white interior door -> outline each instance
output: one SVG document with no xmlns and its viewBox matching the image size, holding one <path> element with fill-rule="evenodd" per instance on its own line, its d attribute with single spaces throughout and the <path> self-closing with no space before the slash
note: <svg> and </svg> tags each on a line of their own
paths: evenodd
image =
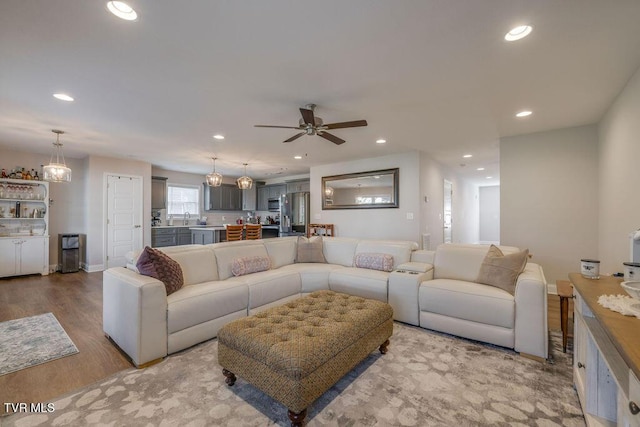
<svg viewBox="0 0 640 427">
<path fill-rule="evenodd" d="M 444 191 L 443 222 L 443 231 L 444 229 L 443 242 L 446 243 L 452 243 L 452 184 L 449 180 L 444 180 Z"/>
<path fill-rule="evenodd" d="M 142 250 L 142 211 L 143 207 L 142 190 L 142 177 L 107 175 L 107 251 L 106 268 L 126 265 L 125 254 L 129 251 Z"/>
</svg>

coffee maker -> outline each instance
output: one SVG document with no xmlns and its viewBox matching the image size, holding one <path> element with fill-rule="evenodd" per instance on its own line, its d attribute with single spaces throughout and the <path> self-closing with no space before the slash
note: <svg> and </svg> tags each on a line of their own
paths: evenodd
<svg viewBox="0 0 640 427">
<path fill-rule="evenodd" d="M 161 214 L 160 210 L 153 210 L 152 213 L 152 217 L 151 226 L 157 226 L 161 225 Z"/>
</svg>

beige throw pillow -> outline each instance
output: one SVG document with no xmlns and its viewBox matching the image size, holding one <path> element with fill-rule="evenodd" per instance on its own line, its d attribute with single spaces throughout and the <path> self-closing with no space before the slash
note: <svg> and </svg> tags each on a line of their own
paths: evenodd
<svg viewBox="0 0 640 427">
<path fill-rule="evenodd" d="M 529 250 L 526 249 L 520 252 L 504 255 L 500 249 L 492 244 L 481 266 L 476 282 L 500 288 L 514 295 L 517 278 L 523 272 L 527 262 Z"/>
<path fill-rule="evenodd" d="M 309 238 L 298 236 L 297 248 L 296 263 L 327 263 L 323 254 L 323 242 L 321 236 L 313 236 Z"/>
</svg>

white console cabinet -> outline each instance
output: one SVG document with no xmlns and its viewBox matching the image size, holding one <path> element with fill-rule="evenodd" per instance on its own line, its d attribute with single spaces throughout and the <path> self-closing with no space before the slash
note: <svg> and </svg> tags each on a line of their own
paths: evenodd
<svg viewBox="0 0 640 427">
<path fill-rule="evenodd" d="M 49 218 L 48 213 L 49 183 L 41 181 L 8 179 L 2 178 L 0 184 L 0 277 L 33 274 L 47 275 L 49 271 Z"/>
<path fill-rule="evenodd" d="M 574 381 L 586 421 L 587 426 L 611 426 L 640 427 L 640 383 L 637 378 L 640 367 L 640 319 L 620 314 L 600 306 L 597 302 L 599 295 L 626 294 L 619 284 L 620 280 L 612 277 L 604 276 L 597 280 L 587 279 L 576 273 L 571 273 L 569 277 L 574 287 Z"/>
</svg>

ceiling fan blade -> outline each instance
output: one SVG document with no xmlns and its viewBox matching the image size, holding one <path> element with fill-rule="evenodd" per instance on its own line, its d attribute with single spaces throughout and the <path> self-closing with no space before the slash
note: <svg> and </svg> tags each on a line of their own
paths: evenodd
<svg viewBox="0 0 640 427">
<path fill-rule="evenodd" d="M 368 125 L 366 120 L 359 120 L 355 121 L 344 122 L 336 123 L 326 124 L 322 125 L 328 129 L 337 129 L 344 128 L 357 127 L 366 126 Z"/>
<path fill-rule="evenodd" d="M 305 108 L 300 108 L 300 111 L 303 119 L 306 124 L 310 124 L 313 126 L 316 126 L 314 114 L 313 110 Z"/>
<path fill-rule="evenodd" d="M 300 127 L 283 126 L 267 125 L 254 125 L 254 127 L 259 127 L 272 128 L 276 128 L 293 129 L 300 129 Z"/>
<path fill-rule="evenodd" d="M 286 143 L 291 142 L 297 139 L 306 134 L 306 132 L 301 132 L 288 139 L 282 142 Z"/>
<path fill-rule="evenodd" d="M 345 143 L 346 141 L 340 138 L 339 138 L 332 134 L 325 132 L 320 133 L 320 131 L 317 135 L 330 141 L 338 145 Z"/>
</svg>

